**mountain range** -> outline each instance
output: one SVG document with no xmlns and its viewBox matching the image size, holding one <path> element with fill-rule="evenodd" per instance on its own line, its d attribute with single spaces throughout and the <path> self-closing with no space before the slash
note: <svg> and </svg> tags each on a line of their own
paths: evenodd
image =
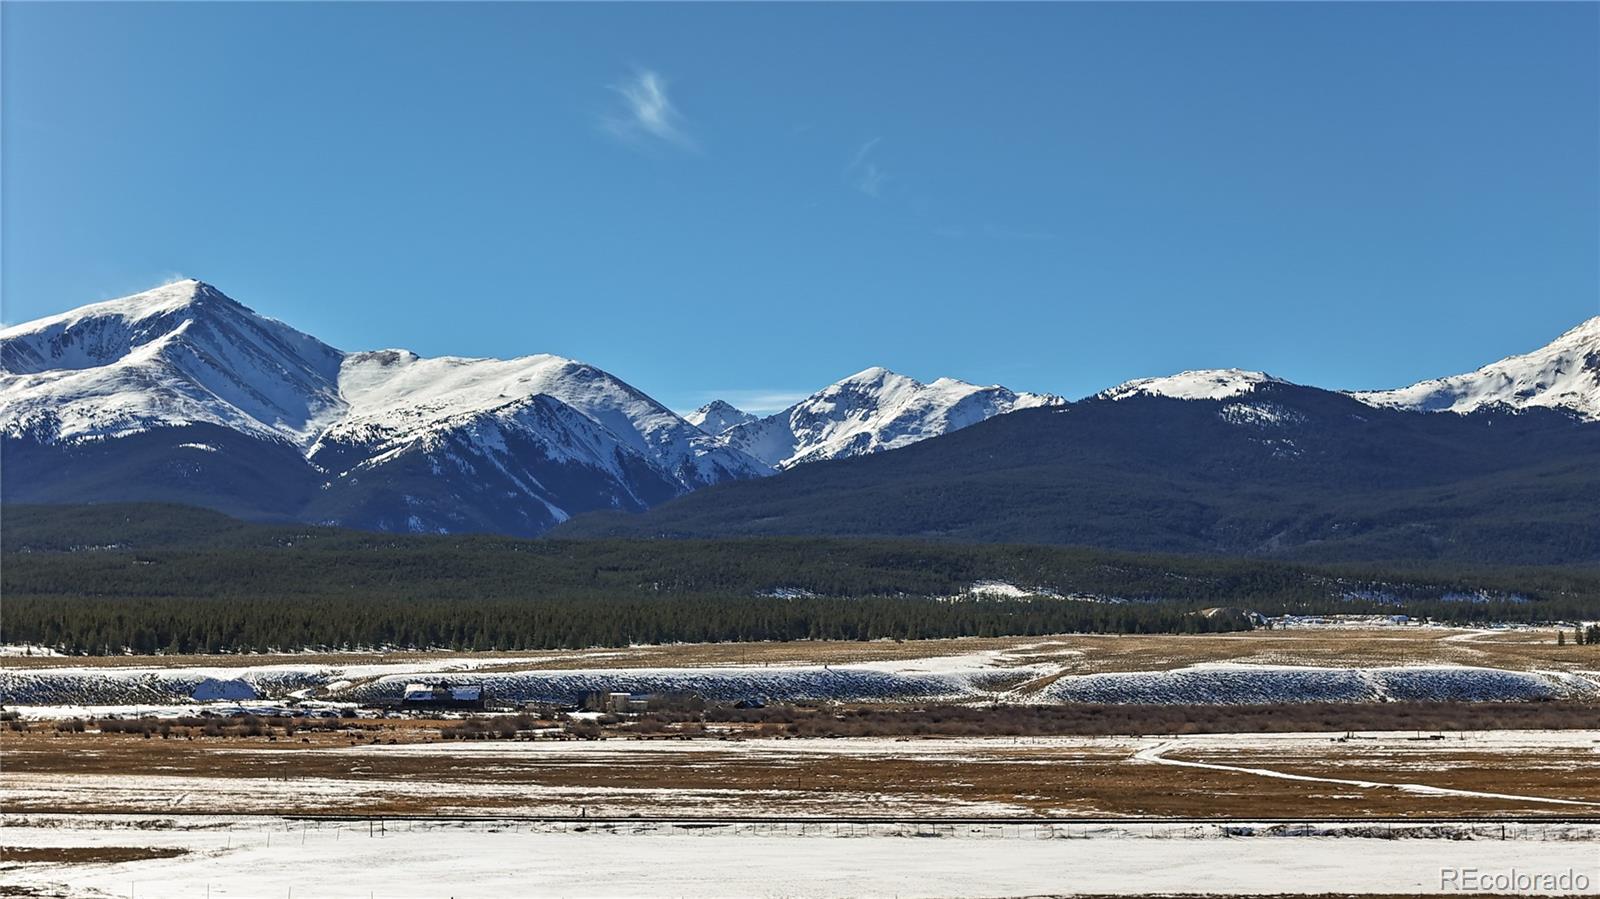
<svg viewBox="0 0 1600 899">
<path fill-rule="evenodd" d="M 1451 556 L 1508 541 L 1527 562 L 1599 559 L 1595 451 L 1600 448 L 1600 316 L 1540 349 L 1463 374 L 1389 391 L 1346 393 L 1293 384 L 1258 372 L 1214 370 L 1135 380 L 1079 401 L 942 378 L 925 384 L 878 367 L 852 375 L 771 416 L 755 416 L 719 400 L 683 417 L 613 375 L 578 361 L 542 354 L 508 360 L 418 356 L 405 350 L 345 352 L 247 308 L 202 281 L 184 281 L 0 331 L 0 417 L 6 502 L 170 501 L 202 505 L 239 515 L 401 531 L 584 535 L 868 534 L 1096 544 L 1138 549 L 1347 557 Z"/>
<path fill-rule="evenodd" d="M 1324 561 L 1428 559 L 1527 564 L 1600 563 L 1600 425 L 1552 409 L 1488 407 L 1466 414 L 1437 414 L 1371 406 L 1347 395 L 1255 376 L 1233 380 L 1220 375 L 1204 379 L 1236 392 L 1220 398 L 1185 399 L 1159 393 L 1110 391 L 1063 407 L 1023 410 L 890 453 L 798 467 L 777 477 L 720 485 L 684 496 L 637 515 L 591 514 L 555 529 L 554 537 L 729 537 L 781 535 L 877 536 L 1085 545 L 1140 551 L 1273 556 Z"/>
<path fill-rule="evenodd" d="M 6 501 L 172 500 L 197 503 L 250 517 L 286 518 L 385 530 L 537 534 L 577 513 L 601 509 L 637 511 L 712 483 L 761 477 L 808 459 L 833 459 L 891 449 L 1027 405 L 1062 401 L 944 379 L 928 385 L 875 368 L 826 388 L 781 414 L 762 419 L 716 403 L 690 422 L 618 378 L 593 366 L 547 354 L 506 360 L 453 357 L 423 358 L 402 349 L 345 353 L 278 321 L 259 315 L 204 282 L 187 280 L 0 331 L 0 431 L 4 436 Z"/>
</svg>

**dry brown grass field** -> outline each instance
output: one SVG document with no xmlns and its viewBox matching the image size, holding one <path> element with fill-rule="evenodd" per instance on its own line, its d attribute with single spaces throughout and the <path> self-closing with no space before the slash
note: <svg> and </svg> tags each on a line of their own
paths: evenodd
<svg viewBox="0 0 1600 899">
<path fill-rule="evenodd" d="M 405 815 L 423 814 L 794 815 L 1316 818 L 1320 817 L 1549 815 L 1600 814 L 1600 731 L 1570 732 L 1554 743 L 1536 732 L 1447 734 L 1439 740 L 1392 733 L 1370 739 L 1339 740 L 1329 735 L 1224 735 L 1188 738 L 1107 737 L 756 739 L 448 742 L 439 738 L 440 722 L 372 722 L 366 734 L 312 733 L 290 738 L 159 739 L 123 734 L 33 732 L 0 736 L 7 811 L 49 813 L 219 813 Z M 1358 786 L 1156 764 L 1138 755 L 1160 745 L 1165 758 L 1371 783 Z M 1495 798 L 1417 792 L 1383 785 L 1407 784 L 1531 798 Z M 1549 804 L 1538 797 L 1583 804 Z"/>
<path fill-rule="evenodd" d="M 854 705 L 802 711 L 801 717 L 682 724 L 669 717 L 649 732 L 636 720 L 606 726 L 605 740 L 471 741 L 447 739 L 459 720 L 346 720 L 291 734 L 205 736 L 198 727 L 169 725 L 169 734 L 59 732 L 47 721 L 0 734 L 0 781 L 8 811 L 89 813 L 426 814 L 802 815 L 1143 817 L 1550 816 L 1600 813 L 1600 719 L 1593 703 L 1434 703 L 1256 707 L 1107 707 L 1108 711 L 1003 712 L 1008 731 L 985 731 L 984 720 L 950 714 L 931 724 L 903 705 L 874 707 L 867 721 Z M 1070 673 L 1157 670 L 1208 662 L 1342 666 L 1461 664 L 1521 670 L 1596 670 L 1600 648 L 1556 644 L 1554 629 L 1470 630 L 1412 627 L 1278 629 L 1208 636 L 1080 636 L 857 643 L 819 642 L 655 646 L 581 652 L 457 655 L 413 653 L 195 657 L 7 658 L 5 667 L 344 664 L 472 658 L 480 669 L 669 667 L 905 661 L 987 652 L 996 666 L 1051 662 Z M 1180 767 L 1175 760 L 1270 772 Z M 1140 756 L 1159 745 L 1166 763 Z M 1352 730 L 1375 739 L 1335 739 Z"/>
</svg>

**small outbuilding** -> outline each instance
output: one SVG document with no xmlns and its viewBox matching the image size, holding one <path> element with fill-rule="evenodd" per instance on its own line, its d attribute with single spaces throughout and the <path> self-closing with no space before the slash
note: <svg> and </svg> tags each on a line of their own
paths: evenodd
<svg viewBox="0 0 1600 899">
<path fill-rule="evenodd" d="M 248 682 L 238 679 L 229 679 L 205 678 L 192 689 L 191 696 L 193 700 L 202 702 L 221 701 L 243 701 L 259 699 L 258 694 Z"/>
<path fill-rule="evenodd" d="M 464 709 L 481 710 L 486 707 L 487 695 L 482 685 L 462 685 L 411 683 L 406 686 L 401 703 L 402 708 L 423 709 Z"/>
<path fill-rule="evenodd" d="M 602 706 L 602 711 L 617 713 L 641 713 L 649 709 L 650 699 L 648 695 L 623 692 L 610 692 L 605 695 Z"/>
</svg>

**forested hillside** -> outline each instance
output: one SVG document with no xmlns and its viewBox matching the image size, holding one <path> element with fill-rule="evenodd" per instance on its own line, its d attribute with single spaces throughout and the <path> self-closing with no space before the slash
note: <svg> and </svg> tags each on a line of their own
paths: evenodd
<svg viewBox="0 0 1600 899">
<path fill-rule="evenodd" d="M 1425 561 L 1561 564 L 1600 562 L 1600 425 L 1548 410 L 1483 409 L 1469 415 L 1421 413 L 1372 408 L 1338 393 L 1268 381 L 1224 400 L 1138 395 L 1093 398 L 1061 408 L 1023 410 L 883 455 L 802 466 L 774 477 L 707 488 L 637 514 L 599 512 L 575 518 L 555 530 L 556 537 L 727 537 L 773 535 L 887 536 L 1096 546 L 1135 551 L 1200 553 L 1321 561 Z"/>
<path fill-rule="evenodd" d="M 175 505 L 109 505 L 82 507 L 9 507 L 4 510 L 0 589 L 5 595 L 4 641 L 55 644 L 72 651 L 210 651 L 327 646 L 441 646 L 481 649 L 527 649 L 676 641 L 904 638 L 1070 632 L 1187 632 L 1238 627 L 1235 619 L 1191 614 L 1209 606 L 1243 607 L 1262 612 L 1403 612 L 1455 620 L 1540 620 L 1577 617 L 1600 607 L 1600 572 L 1585 569 L 1316 567 L 1257 560 L 1143 555 L 1061 547 L 825 538 L 701 540 L 523 540 L 489 537 L 406 536 L 304 526 L 248 524 L 214 513 Z M 1038 595 L 1015 599 L 968 592 L 979 582 L 1003 582 Z"/>
</svg>

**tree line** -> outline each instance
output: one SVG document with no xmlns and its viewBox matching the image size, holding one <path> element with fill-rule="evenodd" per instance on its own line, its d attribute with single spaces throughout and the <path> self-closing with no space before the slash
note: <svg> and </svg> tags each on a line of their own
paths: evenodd
<svg viewBox="0 0 1600 899">
<path fill-rule="evenodd" d="M 6 639 L 89 654 L 222 652 L 401 647 L 465 650 L 532 650 L 677 642 L 912 639 L 970 636 L 1039 635 L 1068 632 L 1105 633 L 1200 633 L 1239 629 L 1239 622 L 1195 614 L 1177 605 L 1106 606 L 1058 601 L 945 602 L 919 597 L 808 598 L 666 597 L 655 599 L 560 599 L 463 601 L 361 597 L 318 599 L 257 597 L 249 600 L 177 598 L 117 598 L 31 595 L 6 599 Z"/>
<path fill-rule="evenodd" d="M 1065 632 L 1144 633 L 1204 632 L 1245 626 L 1236 617 L 1193 614 L 1210 606 L 1242 607 L 1266 614 L 1402 613 L 1454 622 L 1592 619 L 1600 603 L 1600 572 L 1578 568 L 1459 568 L 1300 565 L 1266 560 L 1138 554 L 1065 547 L 832 538 L 757 538 L 714 540 L 518 540 L 485 536 L 405 536 L 296 525 L 253 524 L 182 506 L 6 507 L 0 557 L 5 640 L 56 646 L 75 652 L 208 652 L 329 647 L 433 647 L 520 650 L 684 641 L 916 638 L 1047 634 Z M 974 583 L 989 580 L 1054 592 L 1066 598 L 1004 599 L 961 597 Z"/>
</svg>

